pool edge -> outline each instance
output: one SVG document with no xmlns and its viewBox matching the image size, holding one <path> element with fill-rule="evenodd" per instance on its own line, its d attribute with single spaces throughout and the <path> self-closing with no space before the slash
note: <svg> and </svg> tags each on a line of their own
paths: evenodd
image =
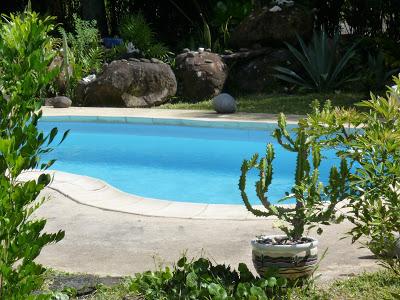
<svg viewBox="0 0 400 300">
<path fill-rule="evenodd" d="M 19 177 L 19 181 L 35 180 L 41 173 L 49 173 L 52 177 L 52 181 L 46 188 L 57 192 L 76 203 L 108 211 L 151 217 L 174 218 L 200 220 L 227 220 L 246 221 L 259 219 L 246 210 L 245 205 L 213 204 L 182 202 L 172 201 L 142 197 L 137 195 L 126 193 L 97 178 L 54 170 L 45 172 L 36 170 L 26 171 Z"/>
</svg>

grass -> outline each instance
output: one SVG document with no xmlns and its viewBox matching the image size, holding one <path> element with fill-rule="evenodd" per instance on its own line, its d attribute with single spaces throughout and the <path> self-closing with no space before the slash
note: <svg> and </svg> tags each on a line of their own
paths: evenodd
<svg viewBox="0 0 400 300">
<path fill-rule="evenodd" d="M 316 99 L 322 102 L 324 102 L 329 99 L 334 106 L 352 107 L 356 103 L 369 97 L 359 93 L 349 93 L 312 94 L 298 94 L 294 95 L 280 94 L 261 94 L 245 96 L 238 96 L 236 99 L 239 112 L 258 113 L 267 113 L 276 114 L 282 112 L 286 114 L 293 114 L 304 115 L 310 112 L 310 104 Z M 161 108 L 168 109 L 181 109 L 204 110 L 213 110 L 211 100 L 204 101 L 196 103 L 181 102 L 177 100 L 170 103 L 165 104 L 159 107 Z"/>
<path fill-rule="evenodd" d="M 310 299 L 319 300 L 371 300 L 373 299 L 396 300 L 400 299 L 400 280 L 399 276 L 388 270 L 382 270 L 374 273 L 365 273 L 348 279 L 335 281 L 327 287 L 323 288 L 316 288 L 315 290 L 307 291 L 299 289 L 294 289 L 289 292 L 287 297 L 279 298 L 282 300 L 306 300 Z M 129 293 L 129 279 L 120 284 L 112 287 L 99 287 L 95 294 L 79 299 L 94 300 L 119 300 L 124 299 L 143 300 L 146 299 Z M 72 297 L 70 299 L 76 299 Z"/>
<path fill-rule="evenodd" d="M 366 299 L 370 300 L 375 299 L 400 299 L 400 277 L 392 272 L 386 270 L 372 273 L 366 273 L 347 280 L 334 282 L 325 293 L 331 297 L 329 299 L 337 300 L 341 299 L 356 300 Z"/>
</svg>

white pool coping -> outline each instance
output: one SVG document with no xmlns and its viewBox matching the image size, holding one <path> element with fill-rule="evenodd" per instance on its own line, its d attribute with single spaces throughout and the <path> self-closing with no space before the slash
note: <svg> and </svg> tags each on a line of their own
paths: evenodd
<svg viewBox="0 0 400 300">
<path fill-rule="evenodd" d="M 197 219 L 245 220 L 258 219 L 242 205 L 212 204 L 171 201 L 143 197 L 124 192 L 99 179 L 85 176 L 58 171 L 48 171 L 54 179 L 47 188 L 57 191 L 76 203 L 105 210 L 144 216 L 174 218 Z M 43 106 L 44 121 L 58 121 L 67 122 L 72 121 L 87 122 L 137 123 L 144 124 L 190 126 L 248 129 L 268 129 L 276 126 L 276 116 L 268 114 L 253 114 L 245 113 L 226 115 L 220 115 L 210 111 L 180 110 L 150 109 L 106 108 L 73 107 L 66 109 L 57 109 Z M 29 171 L 21 175 L 20 180 L 30 180 L 36 178 L 41 173 L 38 171 Z M 288 116 L 288 123 L 293 124 L 298 120 L 299 116 Z M 261 205 L 256 205 L 255 208 L 261 208 Z"/>
<path fill-rule="evenodd" d="M 43 171 L 34 170 L 25 172 L 17 179 L 21 181 L 36 180 L 39 175 L 46 172 L 52 176 L 52 181 L 46 188 L 56 191 L 73 201 L 80 204 L 104 210 L 137 215 L 156 217 L 194 219 L 238 220 L 253 220 L 258 218 L 247 211 L 244 205 L 236 205 L 214 204 L 183 202 L 171 201 L 142 197 L 137 195 L 126 193 L 118 189 L 99 179 L 55 170 L 43 172 Z M 261 206 L 257 205 L 254 207 L 261 208 Z"/>
</svg>

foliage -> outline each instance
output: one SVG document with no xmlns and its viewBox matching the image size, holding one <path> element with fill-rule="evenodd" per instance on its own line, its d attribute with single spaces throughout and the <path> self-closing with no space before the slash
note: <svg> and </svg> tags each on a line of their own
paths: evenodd
<svg viewBox="0 0 400 300">
<path fill-rule="evenodd" d="M 196 260 L 188 261 L 184 255 L 171 270 L 168 266 L 163 270 L 152 272 L 150 271 L 137 274 L 130 284 L 130 290 L 138 293 L 142 295 L 147 299 L 172 299 L 176 300 L 181 299 L 241 299 L 259 299 L 257 300 L 267 299 L 269 294 L 280 291 L 279 289 L 286 286 L 286 280 L 282 278 L 276 278 L 272 276 L 266 279 L 255 278 L 244 263 L 240 263 L 237 271 L 225 265 L 214 265 L 208 260 L 204 258 L 200 258 Z"/>
<path fill-rule="evenodd" d="M 137 49 L 139 49 L 142 55 L 149 58 L 156 58 L 164 60 L 168 59 L 170 53 L 166 46 L 161 43 L 155 41 L 155 35 L 151 28 L 141 13 L 138 13 L 134 15 L 128 15 L 123 18 L 119 26 L 119 31 L 120 35 L 124 40 L 127 43 L 131 42 Z"/>
<path fill-rule="evenodd" d="M 87 21 L 81 19 L 74 13 L 74 33 L 67 33 L 68 44 L 69 42 L 75 61 L 75 66 L 80 68 L 82 76 L 86 76 L 90 73 L 99 71 L 102 65 L 104 53 L 102 46 L 101 48 L 100 34 L 97 28 L 96 20 Z"/>
<path fill-rule="evenodd" d="M 347 110 L 332 110 L 328 108 L 318 110 L 310 120 L 314 130 L 331 136 L 330 144 L 342 148 L 337 154 L 355 162 L 350 183 L 349 208 L 348 219 L 354 224 L 350 232 L 353 243 L 363 237 L 368 239 L 366 244 L 372 252 L 382 259 L 385 266 L 396 270 L 400 275 L 400 268 L 399 257 L 392 259 L 396 238 L 393 233 L 400 233 L 400 119 L 399 90 L 389 89 L 385 97 L 377 97 L 371 94 L 371 100 L 362 102 L 358 105 L 368 110 L 364 112 L 358 112 Z M 400 84 L 400 78 L 394 78 L 396 84 Z M 350 123 L 354 127 L 350 130 L 346 129 Z"/>
<path fill-rule="evenodd" d="M 46 299 L 45 295 L 35 296 L 31 293 L 42 285 L 42 274 L 44 270 L 42 266 L 34 262 L 44 246 L 62 240 L 64 232 L 49 234 L 42 232 L 46 224 L 46 220 L 34 218 L 33 213 L 42 203 L 44 199 L 35 201 L 39 194 L 50 181 L 50 176 L 45 174 L 40 175 L 37 181 L 33 180 L 22 182 L 18 180 L 18 176 L 25 170 L 36 168 L 44 170 L 53 164 L 54 160 L 40 164 L 40 159 L 42 155 L 51 151 L 50 146 L 57 133 L 56 127 L 46 136 L 36 128 L 41 115 L 39 110 L 41 103 L 40 94 L 43 89 L 57 74 L 58 70 L 49 71 L 48 67 L 55 55 L 53 48 L 53 39 L 48 35 L 54 28 L 53 23 L 54 19 L 49 17 L 43 19 L 33 12 L 27 11 L 21 14 L 8 16 L 1 24 L 0 37 L 0 182 L 0 299 Z"/>
<path fill-rule="evenodd" d="M 301 66 L 305 75 L 299 74 L 295 71 L 285 67 L 276 67 L 275 70 L 279 72 L 276 77 L 290 83 L 292 83 L 304 89 L 318 91 L 326 91 L 338 89 L 348 82 L 355 81 L 357 78 L 350 72 L 346 75 L 346 68 L 355 53 L 354 49 L 356 45 L 351 46 L 343 55 L 339 55 L 339 33 L 336 33 L 331 40 L 325 31 L 314 32 L 310 45 L 306 45 L 302 38 L 298 36 L 298 40 L 301 47 L 301 52 L 291 45 L 287 44 L 288 49 Z"/>
<path fill-rule="evenodd" d="M 325 185 L 319 181 L 319 168 L 322 160 L 321 147 L 318 141 L 318 136 L 310 134 L 307 121 L 304 119 L 299 121 L 294 135 L 288 132 L 285 115 L 281 114 L 278 121 L 278 126 L 273 135 L 280 145 L 285 149 L 297 154 L 295 176 L 295 183 L 290 192 L 286 193 L 286 196 L 275 203 L 281 203 L 290 199 L 296 199 L 294 207 L 285 207 L 272 204 L 267 194 L 272 181 L 273 171 L 273 161 L 275 157 L 274 149 L 272 144 L 268 144 L 265 157 L 259 158 L 257 153 L 249 160 L 244 160 L 241 170 L 241 176 L 239 182 L 239 188 L 246 208 L 256 216 L 261 217 L 275 216 L 286 223 L 280 225 L 280 229 L 292 240 L 297 241 L 302 238 L 306 226 L 313 227 L 323 225 L 327 225 L 334 220 L 337 204 L 347 196 L 347 187 L 346 182 L 349 171 L 346 161 L 342 158 L 339 171 L 335 166 L 330 169 L 329 182 Z M 259 179 L 255 185 L 257 196 L 265 210 L 255 208 L 251 205 L 246 192 L 246 176 L 251 169 L 256 169 L 259 173 Z M 322 228 L 318 227 L 317 233 L 322 233 Z"/>
<path fill-rule="evenodd" d="M 231 33 L 238 24 L 246 17 L 250 14 L 254 7 L 254 3 L 252 1 L 242 0 L 220 0 L 213 4 L 211 13 L 209 19 L 209 27 L 204 18 L 202 23 L 207 24 L 210 38 L 210 42 L 206 46 L 216 52 L 222 52 L 229 47 L 229 41 Z M 213 35 L 214 39 L 211 44 L 211 38 Z"/>
<path fill-rule="evenodd" d="M 377 91 L 384 89 L 393 75 L 400 71 L 400 68 L 388 70 L 388 67 L 385 62 L 384 55 L 381 51 L 377 55 L 369 54 L 368 57 L 368 64 L 367 73 L 365 77 L 365 80 L 368 90 L 372 90 Z"/>
</svg>

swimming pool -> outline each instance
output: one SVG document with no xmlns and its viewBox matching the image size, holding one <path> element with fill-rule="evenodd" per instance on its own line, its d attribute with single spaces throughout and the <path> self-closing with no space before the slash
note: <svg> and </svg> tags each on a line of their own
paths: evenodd
<svg viewBox="0 0 400 300">
<path fill-rule="evenodd" d="M 98 178 L 125 192 L 145 197 L 185 202 L 224 204 L 242 204 L 238 184 L 242 161 L 256 152 L 263 153 L 268 142 L 275 144 L 276 158 L 274 164 L 274 173 L 273 184 L 269 193 L 270 199 L 279 199 L 293 185 L 293 173 L 295 166 L 295 155 L 282 149 L 271 136 L 274 125 L 259 124 L 254 126 L 230 123 L 230 128 L 222 128 L 170 125 L 174 123 L 164 121 L 157 124 L 144 119 L 133 122 L 109 118 L 107 122 L 90 122 L 90 118 L 79 121 L 70 116 L 66 122 L 63 118 L 53 118 L 41 120 L 39 127 L 47 132 L 55 126 L 61 131 L 71 129 L 68 138 L 50 155 L 58 160 L 52 169 Z M 255 172 L 248 177 L 249 194 L 253 204 L 258 204 L 252 184 L 258 178 Z M 334 153 L 326 153 L 332 160 L 322 165 L 321 171 L 322 179 L 327 179 L 328 169 L 334 160 Z M 210 122 L 206 126 L 214 126 Z"/>
</svg>

